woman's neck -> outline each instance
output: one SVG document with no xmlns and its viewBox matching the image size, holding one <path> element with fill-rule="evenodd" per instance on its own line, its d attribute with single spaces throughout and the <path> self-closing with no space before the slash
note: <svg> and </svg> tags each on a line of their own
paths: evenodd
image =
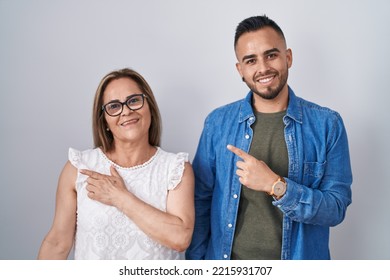
<svg viewBox="0 0 390 280">
<path fill-rule="evenodd" d="M 116 164 L 123 167 L 132 167 L 136 166 L 141 165 L 149 160 L 155 153 L 157 149 L 148 143 L 122 143 L 120 144 L 116 143 L 112 150 L 106 152 L 106 156 L 112 161 Z"/>
</svg>

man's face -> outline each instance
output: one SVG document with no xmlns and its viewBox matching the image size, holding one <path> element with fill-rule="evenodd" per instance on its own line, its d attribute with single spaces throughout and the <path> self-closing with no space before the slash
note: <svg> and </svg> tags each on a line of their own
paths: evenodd
<svg viewBox="0 0 390 280">
<path fill-rule="evenodd" d="M 292 62 L 292 54 L 290 49 L 286 49 L 286 45 L 284 40 L 276 31 L 269 27 L 267 27 L 260 30 L 243 34 L 238 40 L 235 49 L 238 62 L 236 64 L 237 69 L 247 85 L 255 94 L 265 99 L 274 99 L 282 92 L 288 93 L 287 83 L 288 75 L 288 70 L 291 66 Z"/>
</svg>

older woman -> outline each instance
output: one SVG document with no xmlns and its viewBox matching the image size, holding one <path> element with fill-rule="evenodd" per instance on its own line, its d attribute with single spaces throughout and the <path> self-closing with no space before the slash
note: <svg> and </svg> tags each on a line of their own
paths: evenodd
<svg viewBox="0 0 390 280">
<path fill-rule="evenodd" d="M 85 151 L 69 150 L 69 159 L 60 175 L 57 193 L 55 218 L 52 227 L 43 242 L 38 255 L 38 259 L 66 259 L 74 243 L 75 259 L 184 259 L 183 251 L 190 245 L 194 223 L 194 204 L 193 200 L 194 184 L 193 172 L 186 153 L 168 153 L 160 148 L 161 123 L 158 107 L 151 89 L 143 77 L 132 69 L 122 69 L 108 74 L 101 81 L 95 96 L 93 112 L 93 132 L 95 148 Z"/>
</svg>

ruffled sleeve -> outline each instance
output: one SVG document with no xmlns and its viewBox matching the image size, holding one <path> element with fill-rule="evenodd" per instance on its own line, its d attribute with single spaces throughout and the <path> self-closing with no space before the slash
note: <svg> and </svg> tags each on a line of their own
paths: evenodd
<svg viewBox="0 0 390 280">
<path fill-rule="evenodd" d="M 182 178 L 184 172 L 185 162 L 188 162 L 188 153 L 180 153 L 176 154 L 170 167 L 169 177 L 168 190 L 172 190 L 176 188 L 179 183 L 181 182 Z"/>
<path fill-rule="evenodd" d="M 81 151 L 75 150 L 77 149 L 69 148 L 68 154 L 68 158 L 72 165 L 79 169 L 81 164 L 81 160 L 82 156 Z"/>
<path fill-rule="evenodd" d="M 72 165 L 78 169 L 88 169 L 88 168 L 85 161 L 88 160 L 88 155 L 87 157 L 84 150 L 84 152 L 77 150 L 73 148 L 69 148 L 68 155 L 68 159 Z M 84 184 L 88 176 L 77 172 L 76 186 L 76 190 L 79 191 L 82 187 Z"/>
</svg>

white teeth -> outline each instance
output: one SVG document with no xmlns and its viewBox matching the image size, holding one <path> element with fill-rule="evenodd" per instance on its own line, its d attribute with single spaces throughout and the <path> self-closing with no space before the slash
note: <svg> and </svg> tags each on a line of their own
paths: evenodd
<svg viewBox="0 0 390 280">
<path fill-rule="evenodd" d="M 257 80 L 261 83 L 267 83 L 273 79 L 275 77 L 268 77 L 270 78 L 261 79 Z"/>
</svg>

